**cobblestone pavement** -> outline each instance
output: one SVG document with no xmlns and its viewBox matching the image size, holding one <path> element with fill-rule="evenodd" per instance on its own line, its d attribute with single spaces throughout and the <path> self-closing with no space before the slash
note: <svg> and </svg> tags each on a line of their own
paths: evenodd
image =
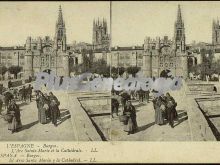
<svg viewBox="0 0 220 165">
<path fill-rule="evenodd" d="M 23 126 L 23 128 L 19 132 L 11 134 L 11 133 L 8 129 L 8 124 L 1 116 L 0 121 L 0 140 L 3 141 L 70 141 L 75 139 L 74 133 L 71 122 L 70 116 L 68 110 L 65 109 L 65 106 L 61 106 L 60 108 L 61 112 L 61 121 L 60 121 L 58 126 L 56 128 L 52 123 L 44 124 L 44 125 L 39 123 L 38 120 L 38 113 L 35 100 L 30 103 L 24 104 L 26 103 L 16 102 L 20 105 L 21 113 L 21 118 Z M 59 97 L 57 98 L 61 101 L 61 105 L 65 104 L 65 98 Z"/>
</svg>

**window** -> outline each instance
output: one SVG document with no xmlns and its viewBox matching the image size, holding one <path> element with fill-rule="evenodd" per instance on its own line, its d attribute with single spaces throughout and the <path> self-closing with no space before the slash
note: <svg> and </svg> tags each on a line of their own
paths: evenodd
<svg viewBox="0 0 220 165">
<path fill-rule="evenodd" d="M 143 58 L 142 54 L 139 54 L 138 57 L 139 59 L 143 59 Z"/>
<path fill-rule="evenodd" d="M 24 59 L 24 55 L 22 53 L 20 56 L 20 59 Z"/>
<path fill-rule="evenodd" d="M 163 67 L 163 63 L 160 63 L 160 67 Z"/>
<path fill-rule="evenodd" d="M 41 59 L 41 66 L 44 66 L 45 64 L 45 58 L 43 56 Z"/>
<path fill-rule="evenodd" d="M 143 61 L 141 60 L 140 59 L 137 63 L 138 66 L 143 66 Z"/>
<path fill-rule="evenodd" d="M 121 55 L 120 58 L 122 61 L 124 59 L 124 55 Z"/>
<path fill-rule="evenodd" d="M 53 57 L 51 57 L 51 65 L 52 67 L 55 66 L 55 58 Z"/>
<path fill-rule="evenodd" d="M 7 64 L 6 63 L 5 59 L 3 59 L 2 62 L 3 65 Z"/>
</svg>

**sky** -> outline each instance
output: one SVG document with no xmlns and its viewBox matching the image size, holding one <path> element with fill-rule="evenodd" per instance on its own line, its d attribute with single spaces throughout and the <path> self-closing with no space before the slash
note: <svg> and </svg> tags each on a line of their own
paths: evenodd
<svg viewBox="0 0 220 165">
<path fill-rule="evenodd" d="M 220 17 L 220 2 L 217 1 L 213 2 L 196 1 L 190 2 L 178 2 L 172 1 L 168 2 L 162 1 L 151 2 L 147 1 L 139 1 L 135 2 L 129 1 L 125 2 L 121 1 L 112 1 L 112 46 L 123 46 L 142 45 L 146 36 L 154 37 L 158 36 L 162 37 L 166 35 L 170 38 L 172 38 L 174 34 L 174 25 L 177 15 L 177 6 L 180 4 L 185 25 L 186 43 L 190 43 L 194 40 L 198 42 L 211 42 L 212 32 L 212 22 L 214 18 Z M 93 18 L 106 18 L 108 23 L 108 30 L 110 33 L 110 2 L 106 1 L 98 2 L 84 2 L 86 1 L 78 2 L 57 2 L 59 1 L 47 2 L 39 1 L 37 2 L 0 2 L 0 46 L 7 46 L 24 45 L 27 37 L 30 36 L 34 37 L 43 36 L 41 37 L 47 36 L 54 37 L 55 31 L 55 25 L 58 15 L 59 4 L 62 6 L 64 21 L 65 19 L 67 38 L 67 43 L 71 44 L 74 40 L 78 42 L 92 42 L 92 34 Z"/>
<path fill-rule="evenodd" d="M 176 1 L 165 2 L 167 1 L 161 2 L 158 1 L 154 2 L 145 1 L 145 2 L 140 1 L 134 2 L 128 1 L 130 2 L 113 2 L 112 5 L 112 46 L 121 46 L 142 45 L 144 42 L 144 38 L 147 36 L 155 38 L 157 36 L 162 37 L 166 35 L 170 38 L 172 38 L 174 34 L 174 22 L 176 21 L 178 4 L 180 4 L 185 25 L 186 43 L 190 43 L 194 40 L 197 42 L 211 42 L 212 36 L 212 21 L 218 17 L 220 18 L 220 2 L 206 2 L 202 1 L 198 2 L 194 1 L 195 2 L 174 2 Z"/>
<path fill-rule="evenodd" d="M 92 43 L 92 34 L 93 18 L 106 18 L 109 26 L 110 22 L 110 7 L 109 2 L 58 2 L 44 2 L 40 1 L 38 2 L 0 2 L 0 46 L 7 46 L 24 45 L 26 40 L 28 36 L 36 37 L 40 36 L 42 37 L 47 36 L 54 37 L 55 33 L 55 24 L 57 20 L 58 16 L 59 4 L 62 8 L 64 21 L 65 21 L 67 38 L 67 43 L 72 43 L 74 40 L 78 42 L 85 42 Z"/>
</svg>

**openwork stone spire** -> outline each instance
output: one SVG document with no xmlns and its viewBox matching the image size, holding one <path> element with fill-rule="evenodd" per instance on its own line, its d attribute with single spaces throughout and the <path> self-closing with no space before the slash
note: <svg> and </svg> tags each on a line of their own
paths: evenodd
<svg viewBox="0 0 220 165">
<path fill-rule="evenodd" d="M 63 25 L 64 23 L 63 18 L 61 4 L 59 7 L 58 21 L 57 23 L 60 25 Z"/>
</svg>

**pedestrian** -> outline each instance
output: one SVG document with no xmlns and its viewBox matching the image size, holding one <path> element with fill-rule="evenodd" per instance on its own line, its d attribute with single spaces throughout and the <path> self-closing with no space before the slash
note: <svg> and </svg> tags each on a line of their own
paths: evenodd
<svg viewBox="0 0 220 165">
<path fill-rule="evenodd" d="M 27 89 L 27 93 L 29 101 L 30 103 L 32 100 L 32 93 L 33 87 L 31 85 L 30 83 Z"/>
<path fill-rule="evenodd" d="M 167 117 L 169 124 L 173 129 L 174 127 L 174 118 L 179 116 L 177 116 L 176 108 L 177 104 L 172 96 L 167 92 L 166 94 L 165 101 L 165 105 L 167 113 Z"/>
<path fill-rule="evenodd" d="M 143 93 L 145 93 L 145 97 L 148 103 L 149 103 L 149 101 L 150 95 L 149 97 L 150 91 L 148 90 Z"/>
<path fill-rule="evenodd" d="M 125 90 L 121 92 L 123 93 L 119 94 L 121 95 L 121 101 L 123 110 L 123 112 L 127 101 L 131 99 L 131 97 Z"/>
<path fill-rule="evenodd" d="M 17 99 L 18 94 L 18 90 L 15 88 L 14 87 L 13 94 L 15 99 Z"/>
<path fill-rule="evenodd" d="M 213 91 L 215 93 L 217 93 L 217 88 L 214 84 Z"/>
<path fill-rule="evenodd" d="M 141 87 L 140 90 L 138 92 L 139 98 L 139 102 L 143 102 L 144 96 L 144 92 Z"/>
<path fill-rule="evenodd" d="M 12 133 L 17 132 L 19 128 L 20 129 L 22 127 L 21 118 L 19 107 L 16 103 L 14 99 L 10 102 L 10 104 L 8 108 L 7 114 L 12 117 L 10 119 L 8 122 L 9 122 L 8 129 L 9 131 L 10 129 Z"/>
<path fill-rule="evenodd" d="M 164 116 L 165 106 L 162 100 L 162 97 L 160 96 L 155 98 L 154 97 L 153 102 L 155 113 L 155 124 L 159 125 L 163 125 L 164 123 Z"/>
<path fill-rule="evenodd" d="M 8 110 L 8 107 L 11 101 L 14 97 L 13 94 L 8 91 L 6 93 L 5 91 L 4 97 L 5 109 Z"/>
<path fill-rule="evenodd" d="M 135 133 L 135 132 L 137 129 L 138 128 L 136 118 L 136 112 L 135 107 L 131 104 L 131 100 L 128 100 L 126 103 L 125 108 L 123 112 L 124 113 L 122 114 L 127 116 L 127 121 L 123 124 L 125 124 L 124 127 L 124 131 L 129 133 L 128 134 L 128 135 L 131 134 Z"/>
<path fill-rule="evenodd" d="M 26 89 L 24 85 L 21 90 L 21 96 L 22 102 L 26 102 Z"/>
<path fill-rule="evenodd" d="M 59 102 L 56 96 L 52 94 L 54 93 L 50 92 L 49 93 L 50 104 L 49 107 L 50 108 L 52 123 L 55 124 L 53 125 L 57 127 L 57 121 L 58 117 L 60 117 L 59 109 L 58 107 L 60 103 Z"/>
<path fill-rule="evenodd" d="M 41 94 L 41 91 L 39 90 L 35 90 L 36 104 L 38 109 L 39 105 L 39 98 Z"/>
<path fill-rule="evenodd" d="M 43 94 L 44 93 L 40 93 L 40 96 L 38 98 L 38 121 L 42 124 L 46 124 L 47 120 L 46 119 L 46 109 L 50 107 L 48 106 L 45 98 Z"/>
<path fill-rule="evenodd" d="M 114 118 L 113 116 L 113 112 L 114 114 L 115 112 L 118 117 L 118 112 L 119 104 L 118 100 L 115 98 L 113 98 L 111 99 L 112 103 L 111 101 L 111 106 L 112 118 Z"/>
<path fill-rule="evenodd" d="M 1 93 L 0 96 L 0 116 L 1 114 L 4 100 L 4 97 Z"/>
</svg>

